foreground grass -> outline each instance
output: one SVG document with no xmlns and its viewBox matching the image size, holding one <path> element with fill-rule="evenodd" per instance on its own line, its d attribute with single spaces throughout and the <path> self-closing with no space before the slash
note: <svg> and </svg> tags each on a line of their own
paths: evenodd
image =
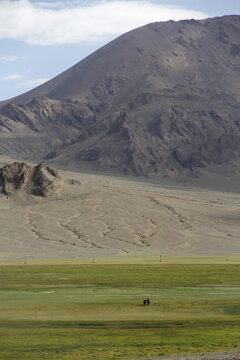
<svg viewBox="0 0 240 360">
<path fill-rule="evenodd" d="M 235 350 L 240 348 L 239 330 L 240 310 L 240 266 L 231 264 L 221 265 L 180 265 L 157 264 L 153 265 L 72 265 L 0 266 L 0 359 L 68 359 L 72 360 L 107 359 L 126 359 L 186 353 Z M 148 307 L 141 306 L 142 300 L 149 296 L 152 304 Z"/>
<path fill-rule="evenodd" d="M 157 323 L 146 324 L 146 323 L 88 323 L 82 324 L 66 322 L 67 323 L 42 323 L 34 324 L 25 323 L 24 327 L 15 322 L 7 325 L 7 334 L 1 344 L 1 353 L 3 359 L 77 359 L 121 359 L 140 358 L 148 356 L 156 356 L 207 351 L 214 351 L 234 349 L 240 346 L 239 335 L 239 326 L 233 322 L 229 323 L 227 327 L 224 323 L 199 322 L 198 324 L 187 323 L 183 324 L 176 324 L 175 322 Z M 0 333 L 1 337 L 6 333 L 0 328 Z M 230 331 L 230 333 L 226 339 L 226 334 Z"/>
</svg>

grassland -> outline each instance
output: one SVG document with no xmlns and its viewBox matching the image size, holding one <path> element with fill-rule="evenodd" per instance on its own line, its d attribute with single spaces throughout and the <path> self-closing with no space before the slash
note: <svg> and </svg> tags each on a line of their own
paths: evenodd
<svg viewBox="0 0 240 360">
<path fill-rule="evenodd" d="M 7 265 L 5 266 L 12 265 L 87 265 L 91 264 L 104 265 L 136 265 L 177 264 L 222 264 L 240 264 L 240 254 L 222 255 L 206 255 L 204 256 L 200 255 L 192 256 L 194 255 L 180 256 L 165 256 L 159 254 L 158 256 L 119 256 L 103 257 L 95 256 L 78 258 L 62 259 L 35 259 L 31 257 L 23 257 L 18 259 L 12 260 L 0 260 L 0 266 Z"/>
<path fill-rule="evenodd" d="M 240 265 L 232 263 L 218 264 L 151 263 L 149 258 L 146 265 L 143 258 L 141 264 L 112 264 L 102 259 L 102 263 L 86 264 L 51 264 L 51 262 L 39 265 L 5 265 L 0 267 L 0 359 L 29 359 L 33 360 L 46 359 L 63 359 L 78 360 L 101 359 L 127 359 L 176 354 L 232 350 L 240 348 L 239 332 L 240 328 Z M 149 297 L 151 301 L 150 306 L 142 306 L 142 300 Z"/>
</svg>

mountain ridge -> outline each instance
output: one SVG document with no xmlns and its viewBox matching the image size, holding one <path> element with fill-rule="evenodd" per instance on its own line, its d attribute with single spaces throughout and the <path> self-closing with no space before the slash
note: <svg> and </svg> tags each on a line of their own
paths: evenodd
<svg viewBox="0 0 240 360">
<path fill-rule="evenodd" d="M 0 150 L 3 154 L 15 156 L 19 147 L 18 154 L 27 160 L 44 161 L 64 166 L 71 162 L 82 168 L 86 167 L 95 171 L 108 171 L 133 175 L 178 177 L 183 174 L 190 175 L 197 174 L 199 168 L 214 164 L 219 164 L 239 158 L 240 146 L 239 126 L 240 90 L 239 85 L 240 75 L 240 16 L 235 15 L 210 19 L 173 21 L 153 23 L 131 31 L 112 41 L 63 73 L 32 91 L 0 104 Z M 27 137 L 28 144 L 23 144 L 23 140 Z"/>
<path fill-rule="evenodd" d="M 112 57 L 113 57 L 115 48 L 121 45 L 125 48 L 129 49 L 129 47 L 137 51 L 140 55 L 144 52 L 144 48 L 138 47 L 138 42 L 142 43 L 144 36 L 149 31 L 160 33 L 165 26 L 168 30 L 174 27 L 175 33 L 177 32 L 177 38 L 173 40 L 183 48 L 188 45 L 195 47 L 195 49 L 202 45 L 197 43 L 194 44 L 194 38 L 185 39 L 187 34 L 186 26 L 203 26 L 207 29 L 214 23 L 219 27 L 217 37 L 224 47 L 229 41 L 229 37 L 226 32 L 226 28 L 234 26 L 239 26 L 239 15 L 227 15 L 222 17 L 209 18 L 202 20 L 186 20 L 161 22 L 151 23 L 130 31 L 113 40 L 68 69 L 59 75 L 34 89 L 8 100 L 0 102 L 0 107 L 7 102 L 22 103 L 27 103 L 34 97 L 45 96 L 53 99 L 60 100 L 70 98 L 75 98 L 75 95 L 71 96 L 68 92 L 66 96 L 66 83 L 63 98 L 60 94 L 61 92 L 58 88 L 60 82 L 61 85 L 66 78 L 71 77 L 70 85 L 71 91 L 73 86 L 77 80 L 74 78 L 77 71 L 81 67 L 81 75 L 84 76 L 83 86 L 85 91 L 85 80 L 86 78 L 89 87 L 93 85 L 96 82 L 95 73 L 93 79 L 89 77 L 90 70 L 86 71 L 85 70 L 87 66 L 96 66 L 96 64 L 102 56 L 106 57 L 106 53 Z M 122 67 L 127 67 L 125 66 L 122 55 L 119 60 L 119 54 L 116 54 L 114 61 L 110 60 L 111 66 L 109 69 L 109 62 L 107 65 L 102 63 L 97 66 L 101 67 L 101 74 L 105 74 L 107 70 L 109 73 L 112 66 L 115 69 L 117 62 L 120 62 Z M 240 52 L 239 44 L 231 44 L 230 51 L 233 56 L 239 56 Z M 169 39 L 167 43 L 163 41 L 161 45 L 165 44 L 165 50 L 169 45 Z M 77 91 L 81 90 L 81 84 L 77 83 Z M 57 88 L 57 94 L 54 93 L 53 88 Z M 153 64 L 152 66 L 158 67 L 160 64 Z M 130 37 L 130 40 L 126 47 L 126 42 Z M 197 31 L 195 31 L 195 36 L 199 35 Z M 137 75 L 139 78 L 139 70 L 137 70 Z M 139 39 L 139 32 L 141 35 L 141 39 Z M 165 60 L 169 62 L 170 58 Z M 175 52 L 174 56 L 178 56 Z M 159 43 L 159 38 L 157 40 Z"/>
</svg>

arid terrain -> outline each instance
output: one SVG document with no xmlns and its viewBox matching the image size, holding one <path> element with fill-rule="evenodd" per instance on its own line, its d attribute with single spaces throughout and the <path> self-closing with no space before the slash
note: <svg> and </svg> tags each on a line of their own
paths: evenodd
<svg viewBox="0 0 240 360">
<path fill-rule="evenodd" d="M 217 164 L 229 165 L 232 160 L 238 160 L 240 152 L 240 138 L 239 134 L 240 122 L 239 114 L 240 100 L 239 78 L 240 40 L 240 15 L 200 20 L 169 21 L 149 24 L 129 32 L 117 38 L 53 79 L 27 93 L 0 103 L 0 154 L 27 161 L 39 162 L 44 160 L 53 166 L 72 167 L 86 170 L 149 177 L 169 177 L 177 179 L 197 175 L 199 170 L 207 166 Z"/>
<path fill-rule="evenodd" d="M 1 258 L 13 258 L 27 256 L 38 258 L 62 258 L 66 257 L 124 255 L 152 255 L 156 253 L 170 255 L 195 254 L 223 254 L 240 252 L 239 226 L 240 163 L 239 72 L 240 44 L 239 39 L 240 16 L 226 16 L 212 19 L 172 21 L 149 24 L 129 32 L 114 40 L 55 78 L 27 93 L 0 103 L 0 152 L 2 164 L 11 163 L 16 159 L 19 163 L 0 171 L 1 205 L 0 236 Z M 34 168 L 28 167 L 31 162 L 35 165 L 45 163 Z"/>
<path fill-rule="evenodd" d="M 26 257 L 35 258 L 64 258 L 71 257 L 125 255 L 123 256 L 165 255 L 210 254 L 231 254 L 240 252 L 239 227 L 240 212 L 239 203 L 239 182 L 235 181 L 234 188 L 234 176 L 227 178 L 222 178 L 216 173 L 215 178 L 211 172 L 212 189 L 209 174 L 204 174 L 201 179 L 205 178 L 205 184 L 196 178 L 190 182 L 174 182 L 169 180 L 152 182 L 141 179 L 81 173 L 60 170 L 56 189 L 47 196 L 43 197 L 20 188 L 11 195 L 2 194 L 0 203 L 1 209 L 0 237 L 1 259 L 17 259 Z M 27 182 L 26 189 L 36 189 L 36 185 Z M 2 165 L 7 163 L 10 159 L 1 157 Z"/>
</svg>

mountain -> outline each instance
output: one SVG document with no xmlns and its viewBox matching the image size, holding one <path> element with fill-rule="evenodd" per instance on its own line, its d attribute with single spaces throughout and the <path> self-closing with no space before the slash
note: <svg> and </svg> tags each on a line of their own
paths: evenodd
<svg viewBox="0 0 240 360">
<path fill-rule="evenodd" d="M 240 148 L 240 16 L 225 16 L 201 21 L 191 20 L 173 21 L 153 23 L 129 32 L 117 38 L 60 75 L 31 91 L 4 102 L 0 103 L 0 150 L 2 154 L 27 160 L 44 161 L 62 166 L 72 166 L 87 169 L 145 176 L 166 176 L 177 177 L 197 173 L 198 169 L 213 164 L 223 164 L 239 158 Z"/>
</svg>

